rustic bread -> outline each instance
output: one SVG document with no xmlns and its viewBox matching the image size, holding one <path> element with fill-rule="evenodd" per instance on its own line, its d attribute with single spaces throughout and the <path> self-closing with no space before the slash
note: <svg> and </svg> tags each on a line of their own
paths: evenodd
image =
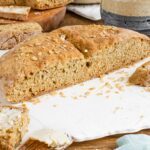
<svg viewBox="0 0 150 150">
<path fill-rule="evenodd" d="M 0 0 L 0 6 L 7 6 L 14 5 L 25 6 L 29 6 L 33 8 L 33 9 L 44 10 L 58 7 L 63 6 L 64 6 L 69 3 L 73 2 L 73 0 Z"/>
<path fill-rule="evenodd" d="M 129 78 L 129 82 L 133 84 L 147 87 L 150 87 L 150 61 L 144 64 L 136 70 L 136 72 Z"/>
<path fill-rule="evenodd" d="M 27 131 L 28 124 L 29 122 L 28 113 L 27 109 L 23 107 L 23 108 L 14 107 L 10 106 L 0 106 L 0 149 L 3 150 L 14 150 L 16 146 L 20 143 L 24 135 Z"/>
<path fill-rule="evenodd" d="M 25 0 L 0 0 L 0 6 L 5 6 L 16 5 L 20 5 L 25 6 Z"/>
<path fill-rule="evenodd" d="M 20 6 L 0 6 L 0 18 L 2 18 L 11 19 L 24 21 L 28 19 L 28 16 L 30 11 L 30 7 Z"/>
<path fill-rule="evenodd" d="M 23 43 L 13 51 L 9 52 L 4 56 L 0 60 L 0 72 L 1 86 L 3 88 L 1 93 L 4 93 L 3 97 L 12 102 L 18 102 L 28 100 L 33 97 L 41 94 L 72 85 L 97 77 L 99 77 L 107 73 L 134 63 L 150 55 L 150 40 L 147 36 L 125 29 L 115 27 L 96 25 L 92 25 L 86 26 L 76 26 L 64 27 L 56 30 L 50 33 L 44 33 L 35 37 L 31 38 L 30 40 Z"/>
<path fill-rule="evenodd" d="M 73 4 L 74 3 L 83 4 L 90 4 L 101 3 L 101 0 L 74 0 Z"/>
<path fill-rule="evenodd" d="M 35 9 L 42 10 L 54 8 L 62 6 L 64 6 L 69 3 L 73 1 L 74 0 L 26 0 L 26 5 L 31 7 Z"/>
<path fill-rule="evenodd" d="M 17 24 L 1 25 L 0 26 L 0 48 L 1 50 L 10 49 L 12 48 L 21 42 L 22 42 L 30 37 L 34 35 L 40 34 L 42 31 L 42 29 L 40 25 L 36 23 L 15 23 Z"/>
</svg>

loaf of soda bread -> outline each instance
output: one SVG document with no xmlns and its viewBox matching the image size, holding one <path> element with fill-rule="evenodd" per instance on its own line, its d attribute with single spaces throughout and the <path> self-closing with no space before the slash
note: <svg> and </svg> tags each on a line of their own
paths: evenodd
<svg viewBox="0 0 150 150">
<path fill-rule="evenodd" d="M 14 50 L 9 52 L 0 59 L 0 78 L 3 96 L 3 98 L 11 102 L 19 102 L 29 100 L 33 97 L 55 90 L 82 82 L 96 77 L 100 77 L 105 74 L 115 70 L 132 64 L 150 55 L 150 39 L 146 36 L 133 31 L 128 30 L 115 27 L 108 26 L 94 25 L 86 25 L 84 26 L 75 26 L 65 27 L 61 28 L 49 33 L 44 33 L 32 38 L 28 41 L 24 42 L 18 47 Z"/>
<path fill-rule="evenodd" d="M 26 0 L 26 5 L 32 7 L 33 9 L 44 10 L 58 7 L 63 6 L 64 6 L 69 3 L 73 1 L 74 0 Z"/>
<path fill-rule="evenodd" d="M 144 64 L 136 70 L 136 72 L 129 78 L 129 82 L 133 84 L 142 86 L 146 87 L 150 87 L 150 61 Z"/>
<path fill-rule="evenodd" d="M 7 106 L 0 106 L 0 150 L 14 150 L 18 145 L 21 141 L 24 135 L 27 131 L 29 120 L 28 115 L 28 111 L 27 109 L 23 107 L 19 107 Z"/>
<path fill-rule="evenodd" d="M 42 28 L 41 27 L 38 23 L 33 23 L 27 22 L 25 23 L 20 23 L 4 25 L 0 25 L 0 48 L 1 50 L 5 50 L 13 48 L 18 44 L 21 42 L 25 41 L 25 40 L 34 35 L 40 34 L 42 32 Z"/>
</svg>

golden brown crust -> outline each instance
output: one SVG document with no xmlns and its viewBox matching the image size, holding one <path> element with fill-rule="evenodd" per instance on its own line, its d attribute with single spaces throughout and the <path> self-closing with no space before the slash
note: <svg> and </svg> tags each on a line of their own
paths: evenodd
<svg viewBox="0 0 150 150">
<path fill-rule="evenodd" d="M 27 100 L 42 93 L 48 92 L 81 82 L 92 78 L 97 77 L 109 72 L 132 64 L 150 55 L 150 39 L 146 36 L 129 30 L 106 26 L 94 25 L 88 26 L 79 26 L 65 27 L 54 31 L 50 33 L 45 33 L 32 38 L 28 41 L 22 43 L 19 47 L 3 56 L 0 61 L 0 77 L 3 82 L 3 88 L 9 101 L 14 102 L 22 101 Z"/>
<path fill-rule="evenodd" d="M 64 6 L 69 3 L 74 1 L 72 0 L 54 0 L 56 1 L 50 0 L 26 0 L 26 4 L 31 7 L 35 9 L 42 10 L 54 8 L 62 6 Z"/>
<path fill-rule="evenodd" d="M 69 59 L 74 59 L 74 60 L 79 58 L 81 59 L 85 57 L 70 43 L 66 41 L 64 44 L 64 41 L 60 39 L 62 34 L 59 30 L 51 33 L 43 33 L 42 35 L 38 35 L 34 38 L 32 38 L 24 43 L 23 43 L 15 50 L 13 50 L 8 53 L 3 57 L 2 57 L 0 61 L 1 69 L 5 70 L 1 70 L 0 73 L 0 77 L 4 77 L 8 79 L 12 79 L 23 78 L 31 72 L 36 72 L 46 65 L 52 64 L 50 65 L 56 64 L 62 61 L 65 61 Z M 5 64 L 12 64 L 11 66 Z"/>
<path fill-rule="evenodd" d="M 65 33 L 70 42 L 72 43 L 84 53 L 84 55 L 92 56 L 103 50 L 104 50 L 108 47 L 114 46 L 115 43 L 117 43 L 130 39 L 139 39 L 143 40 L 150 41 L 150 39 L 146 36 L 133 31 L 121 28 L 113 27 L 109 26 L 97 25 L 88 25 L 82 26 L 75 26 L 65 27 L 61 29 L 60 30 Z M 87 51 L 89 52 L 85 52 L 85 49 L 89 50 Z"/>
<path fill-rule="evenodd" d="M 147 87 L 150 87 L 150 61 L 144 64 L 138 68 L 137 69 L 134 73 L 129 79 L 129 82 L 133 84 Z"/>
</svg>

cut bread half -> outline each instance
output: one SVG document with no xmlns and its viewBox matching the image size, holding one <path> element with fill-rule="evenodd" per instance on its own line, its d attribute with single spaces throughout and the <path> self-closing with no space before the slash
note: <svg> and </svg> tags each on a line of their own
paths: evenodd
<svg viewBox="0 0 150 150">
<path fill-rule="evenodd" d="M 0 59 L 0 76 L 2 91 L 4 98 L 11 102 L 18 102 L 22 101 L 29 100 L 34 97 L 42 94 L 76 84 L 96 77 L 100 77 L 105 74 L 118 69 L 131 65 L 136 62 L 150 55 L 150 39 L 146 36 L 133 31 L 128 30 L 109 26 L 93 25 L 85 26 L 75 26 L 65 27 L 61 28 L 49 33 L 44 33 L 32 38 L 29 40 L 23 43 L 14 50 L 9 52 Z"/>
</svg>

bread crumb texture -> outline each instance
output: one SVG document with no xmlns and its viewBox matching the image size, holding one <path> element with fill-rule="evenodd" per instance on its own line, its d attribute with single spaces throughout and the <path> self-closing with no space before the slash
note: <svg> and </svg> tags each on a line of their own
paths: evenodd
<svg viewBox="0 0 150 150">
<path fill-rule="evenodd" d="M 73 2 L 73 0 L 24 0 L 26 1 L 26 5 L 27 5 L 35 9 L 42 10 L 53 8 L 54 8 L 67 5 L 69 3 Z"/>
</svg>

